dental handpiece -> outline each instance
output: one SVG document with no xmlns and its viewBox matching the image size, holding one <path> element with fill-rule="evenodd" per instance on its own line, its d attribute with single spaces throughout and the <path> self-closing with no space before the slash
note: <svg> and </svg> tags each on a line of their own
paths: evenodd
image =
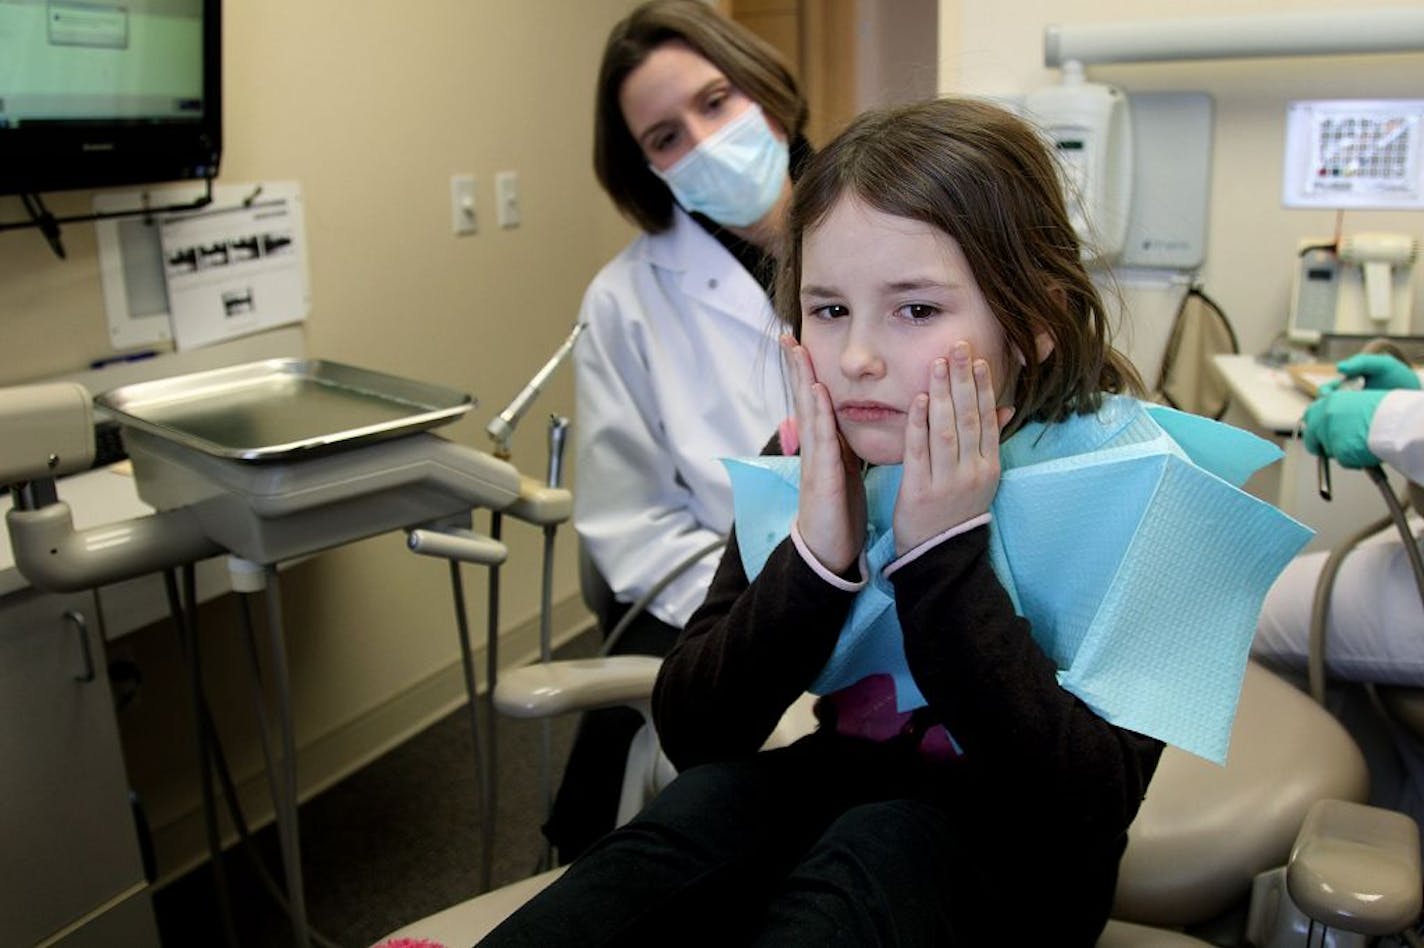
<svg viewBox="0 0 1424 948">
<path fill-rule="evenodd" d="M 506 444 L 513 433 L 516 424 L 533 402 L 549 379 L 572 351 L 579 337 L 586 327 L 585 323 L 577 323 L 567 338 L 553 355 L 503 411 L 487 425 L 486 431 L 497 443 Z"/>
<path fill-rule="evenodd" d="M 547 483 L 549 487 L 559 487 L 561 482 L 563 457 L 566 444 L 567 433 L 570 423 L 567 417 L 556 415 L 551 415 L 549 420 L 548 439 L 548 449 L 549 453 L 547 477 Z"/>
</svg>

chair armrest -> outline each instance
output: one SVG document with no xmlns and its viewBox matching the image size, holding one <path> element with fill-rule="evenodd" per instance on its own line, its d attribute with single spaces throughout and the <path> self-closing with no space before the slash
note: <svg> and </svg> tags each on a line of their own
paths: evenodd
<svg viewBox="0 0 1424 948">
<path fill-rule="evenodd" d="M 618 655 L 601 658 L 569 660 L 533 664 L 501 672 L 494 694 L 494 705 L 501 712 L 517 718 L 539 718 L 618 705 L 645 706 L 650 697 L 662 659 L 640 655 Z"/>
<path fill-rule="evenodd" d="M 1313 805 L 1301 828 L 1287 868 L 1287 887 L 1292 900 L 1305 914 L 1331 928 L 1371 935 L 1393 935 L 1415 924 L 1421 912 L 1421 865 L 1418 827 L 1411 818 L 1399 812 L 1328 798 Z"/>
</svg>

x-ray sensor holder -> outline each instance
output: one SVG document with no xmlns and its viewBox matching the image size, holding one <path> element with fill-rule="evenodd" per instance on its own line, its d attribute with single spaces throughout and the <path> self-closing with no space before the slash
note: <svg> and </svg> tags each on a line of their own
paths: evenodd
<svg viewBox="0 0 1424 948">
<path fill-rule="evenodd" d="M 1302 239 L 1297 248 L 1287 335 L 1293 341 L 1314 346 L 1326 333 L 1368 336 L 1414 336 L 1413 310 L 1417 273 L 1418 240 L 1404 234 L 1363 233 L 1342 238 L 1338 243 L 1326 237 Z"/>
<path fill-rule="evenodd" d="M 1392 318 L 1393 311 L 1394 283 L 1393 275 L 1396 268 L 1410 269 L 1417 258 L 1417 241 L 1403 234 L 1361 234 L 1344 238 L 1340 247 L 1340 260 L 1345 263 L 1358 265 L 1362 269 L 1367 315 L 1374 323 L 1388 323 Z M 1404 318 L 1407 323 L 1409 298 L 1406 293 Z"/>
</svg>

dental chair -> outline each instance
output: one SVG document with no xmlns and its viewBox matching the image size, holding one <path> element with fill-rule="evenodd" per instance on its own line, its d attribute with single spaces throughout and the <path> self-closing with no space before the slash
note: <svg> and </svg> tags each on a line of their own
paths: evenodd
<svg viewBox="0 0 1424 948">
<path fill-rule="evenodd" d="M 1200 948 L 1210 943 L 1183 933 L 1253 904 L 1245 929 L 1253 944 L 1264 945 L 1306 944 L 1309 925 L 1329 925 L 1335 940 L 1314 942 L 1339 946 L 1367 945 L 1366 937 L 1396 932 L 1413 924 L 1421 909 L 1420 859 L 1413 821 L 1398 814 L 1360 805 L 1369 792 L 1364 757 L 1338 722 L 1305 694 L 1253 663 L 1247 668 L 1227 765 L 1222 768 L 1171 747 L 1165 752 L 1128 839 L 1112 918 L 1097 948 Z M 538 717 L 621 704 L 637 707 L 646 717 L 659 659 L 640 656 L 619 657 L 540 664 L 507 672 L 499 682 L 494 701 L 504 714 Z M 555 869 L 493 891 L 406 926 L 388 937 L 430 940 L 447 946 L 470 945 L 563 872 Z M 618 822 L 625 822 L 673 775 L 648 724 L 630 752 Z M 815 726 L 808 695 L 787 711 L 767 746 L 784 744 Z M 1308 917 L 1282 896 L 1286 888 L 1312 914 Z"/>
<path fill-rule="evenodd" d="M 1364 540 L 1391 526 L 1400 533 L 1405 543 L 1413 544 L 1412 531 L 1406 519 L 1406 509 L 1411 508 L 1424 515 L 1424 486 L 1407 481 L 1403 497 L 1397 496 L 1379 467 L 1366 472 L 1378 487 L 1389 511 L 1389 516 L 1370 524 L 1344 540 L 1331 551 L 1321 571 L 1320 584 L 1327 587 L 1332 584 L 1340 563 Z M 1368 686 L 1384 714 L 1416 740 L 1424 742 L 1424 688 L 1416 686 L 1373 684 Z M 1314 699 L 1322 705 L 1325 701 L 1328 640 L 1323 616 L 1328 612 L 1330 589 L 1316 588 L 1307 669 L 1307 686 Z M 1424 560 L 1411 556 L 1420 596 L 1424 603 Z"/>
<path fill-rule="evenodd" d="M 1424 689 L 1398 686 L 1376 686 L 1376 693 L 1390 717 L 1401 725 L 1418 739 L 1424 740 Z"/>
</svg>

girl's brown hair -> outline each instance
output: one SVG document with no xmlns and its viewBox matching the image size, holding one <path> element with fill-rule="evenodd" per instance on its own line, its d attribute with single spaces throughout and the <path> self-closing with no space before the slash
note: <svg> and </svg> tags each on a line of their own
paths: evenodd
<svg viewBox="0 0 1424 948">
<path fill-rule="evenodd" d="M 598 180 L 620 211 L 645 231 L 656 234 L 671 226 L 673 199 L 665 184 L 648 169 L 646 158 L 629 131 L 618 99 L 623 82 L 657 47 L 671 40 L 682 40 L 721 71 L 734 86 L 758 104 L 794 141 L 804 132 L 808 108 L 793 75 L 775 48 L 698 0 L 654 0 L 639 7 L 613 28 L 607 40 L 597 81 L 594 139 L 594 167 Z"/>
<path fill-rule="evenodd" d="M 953 238 L 962 250 L 988 306 L 1003 329 L 1007 344 L 1025 357 L 1011 401 L 1017 410 L 1006 435 L 1029 420 L 1055 421 L 1099 408 L 1103 391 L 1141 393 L 1142 383 L 1130 363 L 1111 347 L 1108 321 L 1102 299 L 1081 261 L 1079 241 L 1066 211 L 1054 158 L 1034 128 L 996 105 L 974 99 L 947 98 L 862 114 L 805 166 L 793 192 L 775 296 L 778 315 L 800 337 L 801 242 L 845 195 L 881 212 L 926 223 Z M 1038 333 L 1047 333 L 1054 346 L 1042 362 L 1036 359 Z"/>
</svg>

